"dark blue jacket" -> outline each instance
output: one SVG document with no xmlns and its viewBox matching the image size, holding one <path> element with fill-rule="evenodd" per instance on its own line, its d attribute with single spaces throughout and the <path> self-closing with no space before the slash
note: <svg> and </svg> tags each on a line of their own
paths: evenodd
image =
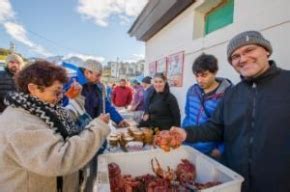
<svg viewBox="0 0 290 192">
<path fill-rule="evenodd" d="M 195 142 L 198 141 L 224 141 L 225 148 L 224 155 L 225 164 L 230 168 L 242 175 L 245 179 L 242 190 L 244 192 L 290 192 L 290 184 L 289 180 L 290 176 L 290 72 L 276 67 L 275 62 L 270 62 L 271 68 L 255 79 L 247 80 L 243 80 L 235 86 L 227 91 L 218 106 L 212 117 L 207 123 L 197 127 L 193 127 L 186 130 L 188 134 L 187 141 Z"/>
<path fill-rule="evenodd" d="M 216 91 L 208 96 L 205 95 L 203 89 L 197 84 L 192 85 L 189 89 L 187 93 L 185 108 L 185 117 L 182 123 L 182 127 L 185 128 L 191 126 L 204 124 L 212 115 L 227 88 L 228 88 L 232 85 L 230 81 L 226 79 L 218 78 L 217 80 L 220 84 Z M 224 149 L 222 143 L 218 142 L 199 142 L 195 143 L 184 143 L 193 147 L 202 152 L 209 155 L 214 149 L 219 149 L 222 153 Z M 202 105 L 202 100 L 204 101 L 204 105 Z"/>
<path fill-rule="evenodd" d="M 102 113 L 103 109 L 102 102 L 103 101 L 102 96 L 102 84 L 93 84 L 88 82 L 85 77 L 83 73 L 79 68 L 77 71 L 77 76 L 70 79 L 69 83 L 66 84 L 64 89 L 68 89 L 73 81 L 73 78 L 83 86 L 82 93 L 81 93 L 85 98 L 85 108 L 87 113 L 93 118 L 97 117 L 98 116 Z M 110 118 L 117 124 L 119 124 L 123 119 L 123 118 L 116 110 L 111 104 L 111 103 L 106 96 L 105 107 L 105 112 L 110 114 Z M 62 99 L 65 107 L 68 102 L 67 103 L 67 98 Z"/>
<path fill-rule="evenodd" d="M 152 85 L 145 90 L 144 91 L 144 113 L 147 113 L 148 115 L 149 105 L 150 95 L 152 95 L 154 91 L 154 87 Z"/>
<path fill-rule="evenodd" d="M 102 85 L 100 84 L 84 83 L 86 84 L 83 84 L 82 94 L 85 98 L 85 108 L 86 110 L 93 118 L 98 116 L 102 113 L 103 109 L 103 105 L 102 90 Z M 111 119 L 117 124 L 119 124 L 123 119 L 121 116 L 111 104 L 108 100 L 106 96 L 105 99 L 105 112 L 110 114 Z"/>
</svg>

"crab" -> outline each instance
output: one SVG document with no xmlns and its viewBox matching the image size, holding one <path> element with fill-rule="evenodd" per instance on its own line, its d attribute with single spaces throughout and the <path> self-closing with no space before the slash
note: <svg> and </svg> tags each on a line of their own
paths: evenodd
<svg viewBox="0 0 290 192">
<path fill-rule="evenodd" d="M 177 148 L 181 145 L 182 141 L 182 137 L 181 136 L 178 132 L 174 131 L 162 130 L 164 131 L 161 131 L 155 135 L 153 146 L 158 146 L 166 152 L 169 152 L 170 150 L 170 148 L 176 149 Z"/>
<path fill-rule="evenodd" d="M 131 175 L 124 175 L 123 177 L 122 175 L 121 182 L 121 188 L 122 190 L 119 191 L 129 192 L 133 192 L 135 187 L 137 187 L 140 183 L 134 179 Z"/>
<path fill-rule="evenodd" d="M 156 159 L 158 158 L 155 158 L 153 159 L 151 159 L 151 164 L 152 170 L 157 176 L 170 181 L 174 180 L 176 178 L 175 173 L 175 171 L 168 166 L 167 167 L 167 171 L 163 170 L 158 160 Z M 155 159 L 156 164 L 156 167 L 154 164 L 154 160 Z"/>
</svg>

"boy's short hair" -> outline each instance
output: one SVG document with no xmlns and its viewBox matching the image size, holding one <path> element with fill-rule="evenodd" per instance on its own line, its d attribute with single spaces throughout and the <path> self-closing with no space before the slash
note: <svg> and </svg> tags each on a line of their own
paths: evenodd
<svg viewBox="0 0 290 192">
<path fill-rule="evenodd" d="M 212 73 L 216 73 L 218 70 L 218 61 L 216 57 L 212 55 L 206 54 L 202 54 L 198 57 L 197 57 L 193 63 L 192 68 L 192 70 L 194 74 L 202 73 L 203 72 L 208 71 Z"/>
</svg>

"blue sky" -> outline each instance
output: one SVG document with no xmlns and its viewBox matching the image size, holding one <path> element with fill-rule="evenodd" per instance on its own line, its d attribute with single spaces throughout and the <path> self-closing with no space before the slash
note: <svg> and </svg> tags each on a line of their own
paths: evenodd
<svg viewBox="0 0 290 192">
<path fill-rule="evenodd" d="M 27 57 L 42 57 L 60 55 L 68 56 L 76 55 L 85 58 L 93 57 L 105 62 L 109 60 L 114 60 L 118 57 L 122 60 L 136 60 L 144 57 L 144 43 L 136 40 L 128 35 L 127 32 L 139 13 L 145 5 L 148 0 L 45 0 L 0 0 L 0 47 L 8 48 L 11 40 L 16 46 L 16 50 Z"/>
</svg>

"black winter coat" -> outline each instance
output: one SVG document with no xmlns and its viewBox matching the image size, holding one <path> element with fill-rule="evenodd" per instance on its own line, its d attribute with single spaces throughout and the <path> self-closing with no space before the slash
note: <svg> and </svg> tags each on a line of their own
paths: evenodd
<svg viewBox="0 0 290 192">
<path fill-rule="evenodd" d="M 256 79 L 249 81 L 243 80 L 227 92 L 209 122 L 200 127 L 191 127 L 191 129 L 187 129 L 188 133 L 187 141 L 219 141 L 223 140 L 225 145 L 224 159 L 227 166 L 243 176 L 245 179 L 242 192 L 290 192 L 290 184 L 289 180 L 290 176 L 290 72 L 276 67 L 275 63 L 270 61 L 271 68 Z"/>
<path fill-rule="evenodd" d="M 141 127 L 150 127 L 154 128 L 158 127 L 161 130 L 168 130 L 173 126 L 180 126 L 180 110 L 176 99 L 174 95 L 173 95 L 169 92 L 168 94 L 162 93 L 157 93 L 153 90 L 150 96 L 149 95 L 148 112 L 149 116 L 149 120 L 145 122 L 143 121 L 138 125 Z"/>
<path fill-rule="evenodd" d="M 7 68 L 4 68 L 4 71 L 0 71 L 0 112 L 3 112 L 6 107 L 3 102 L 4 99 L 6 95 L 9 91 L 16 91 L 16 88 L 15 83 L 13 78 L 13 74 L 9 72 Z"/>
</svg>

